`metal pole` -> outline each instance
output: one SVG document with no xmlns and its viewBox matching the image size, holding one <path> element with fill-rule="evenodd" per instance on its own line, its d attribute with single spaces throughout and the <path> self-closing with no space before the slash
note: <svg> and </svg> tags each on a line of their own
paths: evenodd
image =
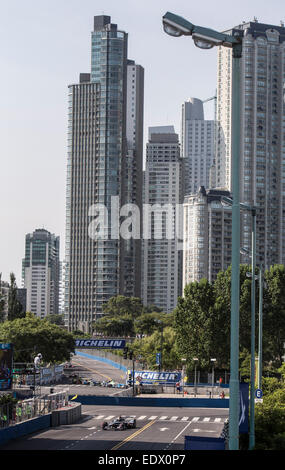
<svg viewBox="0 0 285 470">
<path fill-rule="evenodd" d="M 161 343 L 160 350 L 161 350 L 160 358 L 159 373 L 162 369 L 163 371 L 162 362 L 162 356 L 163 340 L 163 324 L 161 327 Z"/>
<path fill-rule="evenodd" d="M 242 53 L 242 45 L 239 43 L 233 46 L 232 71 L 232 155 L 232 195 L 233 199 L 232 212 L 232 266 L 231 289 L 231 329 L 230 358 L 230 391 L 229 414 L 229 450 L 239 450 L 239 308 L 240 286 L 240 60 Z"/>
<path fill-rule="evenodd" d="M 134 362 L 135 362 L 133 358 L 133 373 L 132 378 L 133 392 L 133 396 L 135 396 L 135 373 Z"/>
<path fill-rule="evenodd" d="M 250 426 L 249 445 L 249 449 L 252 450 L 255 444 L 255 279 L 256 257 L 256 213 L 255 209 L 252 209 L 252 272 L 251 295 L 251 363 L 250 386 Z"/>
<path fill-rule="evenodd" d="M 262 387 L 262 347 L 263 325 L 263 267 L 264 266 L 260 265 L 259 274 L 259 334 L 258 355 L 258 388 L 261 389 Z"/>
</svg>

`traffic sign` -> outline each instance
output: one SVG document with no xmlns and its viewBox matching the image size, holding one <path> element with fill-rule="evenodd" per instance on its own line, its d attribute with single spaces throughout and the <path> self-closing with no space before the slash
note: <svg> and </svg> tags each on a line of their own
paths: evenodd
<svg viewBox="0 0 285 470">
<path fill-rule="evenodd" d="M 261 399 L 263 395 L 263 393 L 261 389 L 256 389 L 255 392 L 255 396 L 257 399 Z"/>
</svg>

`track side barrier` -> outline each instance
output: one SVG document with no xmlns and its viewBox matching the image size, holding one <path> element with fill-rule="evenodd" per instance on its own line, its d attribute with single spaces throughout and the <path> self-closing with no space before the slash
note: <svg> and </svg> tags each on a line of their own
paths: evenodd
<svg viewBox="0 0 285 470">
<path fill-rule="evenodd" d="M 83 405 L 105 405 L 110 406 L 114 405 L 123 406 L 135 406 L 158 407 L 190 407 L 213 408 L 229 408 L 229 399 L 209 398 L 164 398 L 160 397 L 154 398 L 148 398 L 108 396 L 102 396 L 78 395 L 75 401 L 79 402 Z"/>
</svg>

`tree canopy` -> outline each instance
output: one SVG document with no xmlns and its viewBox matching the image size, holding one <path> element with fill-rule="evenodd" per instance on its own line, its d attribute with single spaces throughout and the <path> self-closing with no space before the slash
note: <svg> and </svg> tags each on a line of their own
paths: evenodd
<svg viewBox="0 0 285 470">
<path fill-rule="evenodd" d="M 74 348 L 75 344 L 73 335 L 65 330 L 56 325 L 51 323 L 44 319 L 43 320 L 28 312 L 24 318 L 20 318 L 10 321 L 6 321 L 0 324 L 0 341 L 5 342 L 11 342 L 14 346 L 14 362 L 32 362 L 35 355 L 40 352 L 45 362 L 61 362 L 70 359 L 70 352 L 74 352 Z"/>
</svg>

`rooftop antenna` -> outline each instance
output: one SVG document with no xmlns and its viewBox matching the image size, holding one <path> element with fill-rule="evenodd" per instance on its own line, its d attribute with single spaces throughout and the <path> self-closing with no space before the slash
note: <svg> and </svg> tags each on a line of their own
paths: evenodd
<svg viewBox="0 0 285 470">
<path fill-rule="evenodd" d="M 257 18 L 258 17 L 254 16 L 254 22 L 258 22 Z"/>
<path fill-rule="evenodd" d="M 284 27 L 284 21 L 282 20 L 280 20 L 280 26 L 283 27 Z"/>
</svg>

